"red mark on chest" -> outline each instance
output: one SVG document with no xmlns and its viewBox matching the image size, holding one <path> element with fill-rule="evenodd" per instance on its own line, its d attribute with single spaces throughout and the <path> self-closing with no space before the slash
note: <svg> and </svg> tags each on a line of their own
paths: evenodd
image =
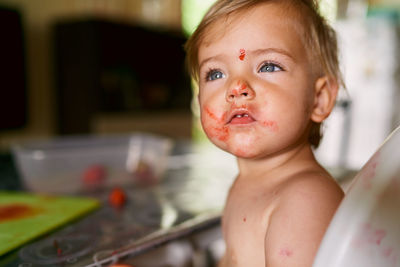
<svg viewBox="0 0 400 267">
<path fill-rule="evenodd" d="M 279 251 L 279 255 L 285 257 L 289 257 L 293 255 L 293 251 L 290 250 L 286 248 L 284 248 Z"/>
<path fill-rule="evenodd" d="M 245 216 L 243 219 L 243 222 L 246 222 L 247 220 Z"/>
<path fill-rule="evenodd" d="M 1 205 L 0 208 L 0 222 L 2 222 L 12 220 L 21 219 L 25 218 L 30 217 L 39 213 L 39 210 L 25 204 L 10 204 L 6 205 Z"/>
<path fill-rule="evenodd" d="M 240 49 L 239 51 L 240 55 L 239 53 L 239 58 L 242 62 L 245 58 L 246 54 L 245 49 Z"/>
</svg>

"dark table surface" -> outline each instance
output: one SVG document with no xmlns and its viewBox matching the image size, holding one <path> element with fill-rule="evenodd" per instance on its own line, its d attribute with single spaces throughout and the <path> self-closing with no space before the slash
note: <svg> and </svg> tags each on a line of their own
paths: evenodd
<svg viewBox="0 0 400 267">
<path fill-rule="evenodd" d="M 166 243 L 215 226 L 219 224 L 219 212 L 215 212 L 214 206 L 216 202 L 207 196 L 223 193 L 214 183 L 220 175 L 211 169 L 207 173 L 204 167 L 195 165 L 200 169 L 200 177 L 194 176 L 192 168 L 184 168 L 177 170 L 170 170 L 167 174 L 162 183 L 155 188 L 144 191 L 136 188 L 131 188 L 132 203 L 132 207 L 127 206 L 127 211 L 122 214 L 117 214 L 106 207 L 80 221 L 45 238 L 23 247 L 4 258 L 0 258 L 0 266 L 21 266 L 26 263 L 33 267 L 44 266 L 43 264 L 35 264 L 33 260 L 27 260 L 26 255 L 34 257 L 38 262 L 43 260 L 38 253 L 32 251 L 41 250 L 45 251 L 46 247 L 52 245 L 53 239 L 62 240 L 70 238 L 71 234 L 87 233 L 86 226 L 91 225 L 88 229 L 92 229 L 95 222 L 104 225 L 96 228 L 96 244 L 104 243 L 107 238 L 106 232 L 111 230 L 116 233 L 121 232 L 123 240 L 127 240 L 126 245 L 122 244 L 91 248 L 93 252 L 74 258 L 73 262 L 65 262 L 69 266 L 97 266 L 96 264 L 101 262 L 106 265 L 115 259 L 134 256 Z M 23 191 L 25 190 L 12 154 L 6 152 L 0 154 L 0 190 Z M 163 216 L 166 206 L 174 211 L 176 217 L 174 222 L 166 229 L 161 229 L 156 225 L 149 231 L 145 231 L 136 238 L 127 238 L 134 229 L 131 225 L 136 225 L 136 228 L 144 226 L 148 228 L 148 223 L 136 222 L 142 220 L 159 219 Z M 118 247 L 118 253 L 104 249 L 110 247 Z M 97 257 L 97 253 L 101 259 L 92 262 L 91 257 Z M 194 206 L 194 210 L 185 209 L 190 204 Z M 211 206 L 212 212 L 205 212 Z M 202 192 L 208 192 L 205 198 Z M 130 208 L 137 212 L 129 212 Z M 206 184 L 204 180 L 209 180 Z M 146 202 L 141 200 L 146 198 Z M 141 203 L 145 203 L 142 208 Z"/>
</svg>

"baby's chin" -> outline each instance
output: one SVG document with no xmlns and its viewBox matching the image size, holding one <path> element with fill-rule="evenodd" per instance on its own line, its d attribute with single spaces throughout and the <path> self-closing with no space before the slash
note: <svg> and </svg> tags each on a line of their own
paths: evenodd
<svg viewBox="0 0 400 267">
<path fill-rule="evenodd" d="M 239 158 L 244 158 L 248 159 L 257 158 L 259 155 L 259 151 L 256 149 L 243 145 L 234 144 L 234 145 L 228 143 L 222 142 L 219 140 L 212 140 L 211 138 L 212 143 L 221 149 Z"/>
</svg>

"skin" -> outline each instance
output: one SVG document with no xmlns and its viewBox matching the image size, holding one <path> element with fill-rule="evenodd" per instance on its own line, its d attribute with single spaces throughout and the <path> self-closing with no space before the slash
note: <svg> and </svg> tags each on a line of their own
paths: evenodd
<svg viewBox="0 0 400 267">
<path fill-rule="evenodd" d="M 302 43 L 295 20 L 287 8 L 278 3 L 263 3 L 249 10 L 216 21 L 206 32 L 206 39 L 200 44 L 198 57 L 200 65 L 199 98 L 202 125 L 209 139 L 217 146 L 237 156 L 239 169 L 239 174 L 230 190 L 223 215 L 222 229 L 226 245 L 226 253 L 219 266 L 266 266 L 270 267 L 285 266 L 311 266 L 321 240 L 332 217 L 343 196 L 343 192 L 327 172 L 317 163 L 307 139 L 311 122 L 322 122 L 330 113 L 334 105 L 338 87 L 334 79 L 317 75 Z"/>
</svg>

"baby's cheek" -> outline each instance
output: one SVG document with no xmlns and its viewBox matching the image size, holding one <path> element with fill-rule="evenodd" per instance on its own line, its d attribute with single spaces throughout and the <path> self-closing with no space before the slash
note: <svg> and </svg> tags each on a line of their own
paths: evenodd
<svg viewBox="0 0 400 267">
<path fill-rule="evenodd" d="M 224 142 L 229 138 L 229 128 L 225 125 L 226 113 L 217 110 L 213 110 L 207 107 L 202 108 L 201 121 L 204 130 L 209 138 L 213 141 L 218 140 Z"/>
<path fill-rule="evenodd" d="M 230 136 L 229 129 L 228 127 L 218 124 L 214 122 L 210 122 L 206 120 L 202 120 L 202 124 L 203 128 L 209 139 L 213 141 L 217 141 L 226 142 Z"/>
</svg>

